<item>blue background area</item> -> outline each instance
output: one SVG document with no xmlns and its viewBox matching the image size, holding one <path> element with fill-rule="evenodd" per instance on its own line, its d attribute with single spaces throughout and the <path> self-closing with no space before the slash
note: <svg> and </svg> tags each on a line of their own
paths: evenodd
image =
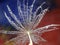
<svg viewBox="0 0 60 45">
<path fill-rule="evenodd" d="M 4 25 L 2 26 L 7 25 L 5 26 L 10 25 L 6 18 L 5 17 L 3 12 L 5 11 L 7 14 L 8 15 L 9 15 L 6 5 L 8 4 L 15 15 L 18 16 L 17 4 L 17 0 L 0 0 L 0 25 Z M 36 0 L 36 4 L 35 7 L 36 7 L 42 3 L 43 2 L 47 0 Z M 31 0 L 29 0 L 29 4 L 30 6 L 33 1 Z M 20 0 L 21 2 L 23 1 L 21 0 Z"/>
</svg>

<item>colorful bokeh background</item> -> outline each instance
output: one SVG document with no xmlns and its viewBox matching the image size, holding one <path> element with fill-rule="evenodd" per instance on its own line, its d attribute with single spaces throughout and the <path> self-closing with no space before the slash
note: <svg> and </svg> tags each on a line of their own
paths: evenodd
<svg viewBox="0 0 60 45">
<path fill-rule="evenodd" d="M 42 1 L 46 1 L 48 5 L 50 8 L 49 10 L 44 17 L 40 23 L 37 28 L 43 26 L 50 24 L 60 24 L 60 0 L 40 0 L 36 1 L 38 2 L 36 6 L 36 8 L 38 4 L 44 2 Z M 17 15 L 17 11 L 16 0 L 0 0 L 0 30 L 4 29 L 9 30 L 15 30 L 9 23 L 5 17 L 3 11 L 6 11 L 8 13 L 6 6 L 8 4 L 11 8 L 13 12 Z M 60 45 L 60 29 L 59 29 L 57 30 L 56 30 L 49 32 L 43 34 L 42 37 L 48 41 L 44 43 L 43 41 L 42 44 L 43 45 Z M 0 34 L 0 45 L 3 45 L 4 42 L 16 36 L 17 35 L 10 35 Z M 29 1 L 32 2 L 32 0 Z M 21 1 L 23 0 L 19 0 Z M 59 28 L 60 28 L 60 27 L 59 26 Z M 34 43 L 34 45 L 35 45 L 35 44 Z"/>
</svg>

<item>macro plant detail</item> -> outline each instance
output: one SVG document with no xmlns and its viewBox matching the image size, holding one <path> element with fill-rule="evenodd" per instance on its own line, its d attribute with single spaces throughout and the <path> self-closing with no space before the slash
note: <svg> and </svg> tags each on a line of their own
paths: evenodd
<svg viewBox="0 0 60 45">
<path fill-rule="evenodd" d="M 26 45 L 26 41 L 30 42 L 29 43 L 28 45 L 33 45 L 33 41 L 35 44 L 41 45 L 37 42 L 40 41 L 45 41 L 43 42 L 47 41 L 41 37 L 42 34 L 46 32 L 52 31 L 56 29 L 60 29 L 56 27 L 59 26 L 60 26 L 60 24 L 53 24 L 47 25 L 43 27 L 37 28 L 36 30 L 36 28 L 39 24 L 47 11 L 48 11 L 48 7 L 45 9 L 42 8 L 42 6 L 47 2 L 43 2 L 40 6 L 37 7 L 36 11 L 33 12 L 32 10 L 33 10 L 34 5 L 36 1 L 37 0 L 34 0 L 32 4 L 30 6 L 28 5 L 28 1 L 26 2 L 26 6 L 25 4 L 25 0 L 23 0 L 23 11 L 21 5 L 21 4 L 19 0 L 17 0 L 18 16 L 19 14 L 20 19 L 17 18 L 17 17 L 12 11 L 9 6 L 8 4 L 7 7 L 7 8 L 10 14 L 10 16 L 11 16 L 10 18 L 5 11 L 4 10 L 4 14 L 6 18 L 9 22 L 16 30 L 16 31 L 11 30 L 13 31 L 11 31 L 1 30 L 0 33 L 7 34 L 16 34 L 18 35 L 14 38 L 13 38 L 6 42 L 7 45 L 9 42 L 13 42 L 13 44 L 11 45 L 20 45 L 20 42 L 22 42 L 22 45 Z M 38 15 L 37 13 L 40 8 L 41 11 Z M 12 16 L 13 20 L 14 18 L 14 22 L 11 18 Z M 21 19 L 22 19 L 22 20 L 21 21 Z"/>
</svg>

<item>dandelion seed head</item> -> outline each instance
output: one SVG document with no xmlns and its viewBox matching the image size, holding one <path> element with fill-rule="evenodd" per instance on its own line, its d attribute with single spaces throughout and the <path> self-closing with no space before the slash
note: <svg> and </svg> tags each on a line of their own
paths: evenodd
<svg viewBox="0 0 60 45">
<path fill-rule="evenodd" d="M 26 45 L 26 41 L 28 41 L 29 43 L 28 45 L 33 45 L 33 42 L 39 45 L 41 45 L 38 43 L 38 41 L 44 41 L 45 42 L 47 40 L 43 39 L 40 34 L 44 33 L 44 32 L 52 31 L 52 29 L 54 30 L 55 28 L 50 29 L 50 28 L 52 26 L 52 27 L 60 26 L 60 25 L 57 25 L 57 24 L 51 25 L 52 24 L 42 27 L 36 29 L 36 28 L 41 21 L 45 14 L 48 11 L 48 8 L 45 9 L 44 10 L 42 6 L 47 3 L 46 2 L 43 2 L 40 6 L 37 7 L 36 11 L 33 12 L 33 8 L 36 1 L 36 0 L 33 0 L 32 4 L 31 4 L 31 6 L 29 6 L 27 1 L 27 5 L 24 4 L 26 2 L 23 0 L 23 11 L 21 6 L 22 5 L 19 0 L 17 0 L 18 17 L 19 16 L 20 20 L 17 17 L 12 11 L 9 6 L 7 5 L 8 12 L 10 13 L 10 15 L 15 21 L 14 21 L 6 14 L 6 12 L 4 12 L 5 16 L 11 25 L 12 25 L 17 31 L 14 31 L 12 32 L 12 31 L 6 31 L 11 33 L 6 33 L 6 34 L 17 34 L 17 37 L 13 38 L 8 41 L 7 42 L 9 43 L 10 42 L 14 41 L 15 43 L 13 45 L 20 45 L 20 42 L 22 42 L 22 45 Z M 38 14 L 37 13 L 39 9 L 41 9 L 41 12 Z M 4 33 L 5 31 L 1 32 L 1 33 Z M 40 35 L 40 36 L 39 35 Z M 6 44 L 7 44 L 7 43 Z"/>
</svg>

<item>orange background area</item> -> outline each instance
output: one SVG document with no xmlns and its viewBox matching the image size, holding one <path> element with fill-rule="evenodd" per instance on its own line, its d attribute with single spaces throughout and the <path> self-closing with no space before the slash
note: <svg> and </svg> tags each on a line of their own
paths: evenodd
<svg viewBox="0 0 60 45">
<path fill-rule="evenodd" d="M 50 24 L 60 24 L 60 9 L 54 9 L 52 10 L 48 12 L 47 12 L 45 16 L 41 22 L 38 27 L 39 27 Z M 42 35 L 42 37 L 48 41 L 48 42 L 42 44 L 45 45 L 60 45 L 60 29 L 57 30 L 51 31 L 52 32 L 47 32 Z M 60 28 L 59 26 L 58 28 Z"/>
</svg>

